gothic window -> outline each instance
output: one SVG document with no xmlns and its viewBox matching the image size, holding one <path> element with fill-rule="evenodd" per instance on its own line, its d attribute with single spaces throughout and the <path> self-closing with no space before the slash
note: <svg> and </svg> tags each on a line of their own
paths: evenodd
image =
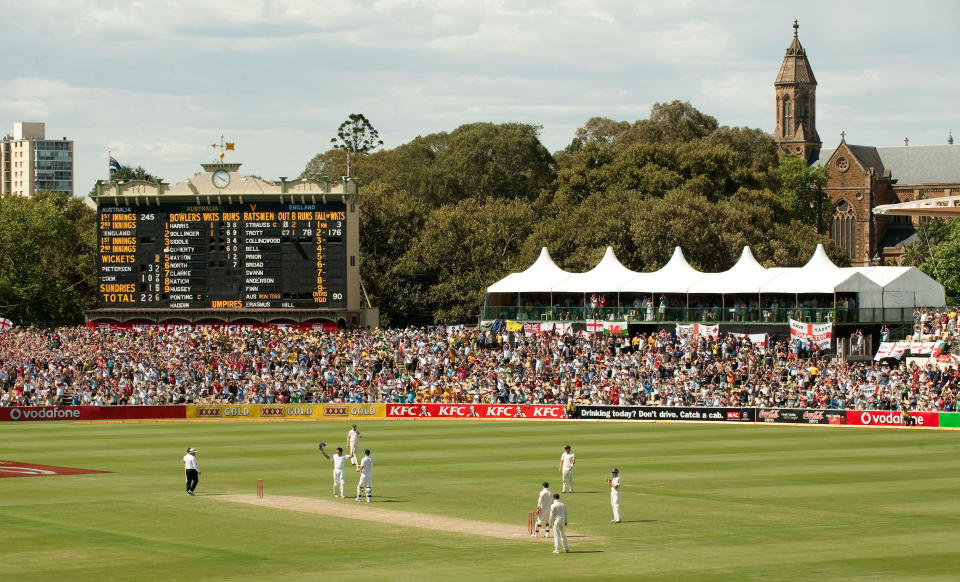
<svg viewBox="0 0 960 582">
<path fill-rule="evenodd" d="M 836 205 L 831 227 L 831 238 L 846 251 L 848 256 L 851 260 L 855 260 L 856 244 L 856 219 L 854 208 L 846 201 L 841 199 Z"/>
<path fill-rule="evenodd" d="M 793 135 L 793 105 L 790 99 L 789 95 L 784 96 L 783 109 L 783 135 L 788 136 Z"/>
</svg>

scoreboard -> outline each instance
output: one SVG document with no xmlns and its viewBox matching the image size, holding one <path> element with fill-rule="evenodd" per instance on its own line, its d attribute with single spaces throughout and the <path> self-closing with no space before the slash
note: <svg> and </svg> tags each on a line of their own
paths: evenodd
<svg viewBox="0 0 960 582">
<path fill-rule="evenodd" d="M 345 309 L 347 304 L 346 206 L 342 200 L 325 203 L 298 204 L 275 202 L 205 205 L 163 202 L 158 205 L 101 205 L 98 210 L 98 281 L 97 308 L 241 310 L 252 309 Z"/>
</svg>

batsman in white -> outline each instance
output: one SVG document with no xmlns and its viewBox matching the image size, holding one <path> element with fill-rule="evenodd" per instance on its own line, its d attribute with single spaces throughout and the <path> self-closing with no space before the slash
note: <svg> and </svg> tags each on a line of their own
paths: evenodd
<svg viewBox="0 0 960 582">
<path fill-rule="evenodd" d="M 357 428 L 357 424 L 353 424 L 351 429 L 348 431 L 346 441 L 348 454 L 352 460 L 352 464 L 357 465 L 357 457 L 356 455 L 359 442 L 361 438 L 361 434 Z"/>
<path fill-rule="evenodd" d="M 361 501 L 361 493 L 365 490 L 366 502 L 371 503 L 372 483 L 372 469 L 374 462 L 371 456 L 371 451 L 367 448 L 364 452 L 364 456 L 356 470 L 361 473 L 357 488 L 357 494 L 356 501 Z"/>
<path fill-rule="evenodd" d="M 550 530 L 550 507 L 553 501 L 553 495 L 549 488 L 549 482 L 544 482 L 538 497 L 538 504 L 536 514 L 536 523 L 534 531 L 530 537 L 537 537 L 541 524 L 545 526 L 544 537 L 548 537 Z"/>
<path fill-rule="evenodd" d="M 575 454 L 571 452 L 571 445 L 566 445 L 562 454 L 559 469 L 562 475 L 562 493 L 574 493 L 573 482 L 573 470 L 576 460 Z"/>
<path fill-rule="evenodd" d="M 621 522 L 620 510 L 619 505 L 621 481 L 619 474 L 619 470 L 617 468 L 613 468 L 611 472 L 611 477 L 607 478 L 606 481 L 611 487 L 611 503 L 613 514 L 613 518 L 612 522 L 617 523 Z"/>
<path fill-rule="evenodd" d="M 566 553 L 569 549 L 565 530 L 567 523 L 567 509 L 565 503 L 561 502 L 559 493 L 553 495 L 554 500 L 550 508 L 550 518 L 553 522 L 554 542 L 555 550 L 554 548 L 553 553 L 559 554 L 561 545 Z"/>
<path fill-rule="evenodd" d="M 326 458 L 333 461 L 334 466 L 333 473 L 333 491 L 334 497 L 345 497 L 345 482 L 344 467 L 347 460 L 351 457 L 344 454 L 342 447 L 337 447 L 336 452 L 333 456 L 328 456 L 324 449 L 323 443 L 321 443 L 320 450 L 321 454 Z"/>
</svg>

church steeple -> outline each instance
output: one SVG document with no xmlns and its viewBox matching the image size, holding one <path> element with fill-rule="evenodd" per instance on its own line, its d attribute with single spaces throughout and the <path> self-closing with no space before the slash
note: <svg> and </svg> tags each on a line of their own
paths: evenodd
<svg viewBox="0 0 960 582">
<path fill-rule="evenodd" d="M 806 53 L 798 38 L 798 21 L 793 22 L 794 34 L 785 56 L 774 84 L 776 96 L 776 126 L 774 137 L 783 153 L 790 153 L 811 161 L 814 154 L 822 146 L 815 124 L 815 95 L 817 83 L 807 58 Z"/>
</svg>

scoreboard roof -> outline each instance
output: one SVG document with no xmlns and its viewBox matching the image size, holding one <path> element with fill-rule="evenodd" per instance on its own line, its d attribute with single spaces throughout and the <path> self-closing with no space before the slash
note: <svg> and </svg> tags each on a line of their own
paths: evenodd
<svg viewBox="0 0 960 582">
<path fill-rule="evenodd" d="M 125 204 L 156 203 L 161 200 L 182 202 L 201 201 L 210 204 L 265 200 L 307 203 L 358 195 L 356 183 L 352 178 L 343 177 L 339 180 L 329 180 L 324 177 L 318 180 L 299 178 L 292 180 L 282 177 L 277 181 L 268 181 L 255 176 L 239 174 L 240 163 L 215 162 L 202 165 L 203 171 L 174 185 L 163 182 L 153 182 L 138 180 L 120 181 L 114 184 L 101 180 L 96 183 L 96 192 L 92 197 L 99 203 Z"/>
</svg>

